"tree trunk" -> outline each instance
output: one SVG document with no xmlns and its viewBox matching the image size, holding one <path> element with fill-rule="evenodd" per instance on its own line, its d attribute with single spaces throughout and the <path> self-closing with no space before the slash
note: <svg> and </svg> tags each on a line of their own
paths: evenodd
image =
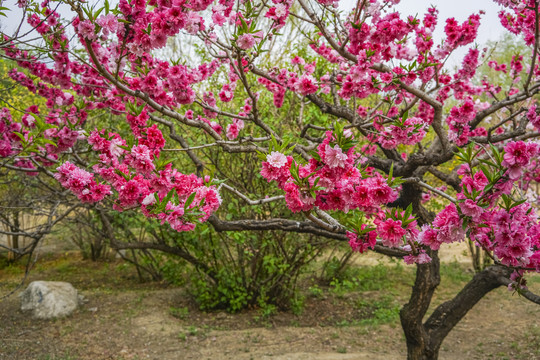
<svg viewBox="0 0 540 360">
<path fill-rule="evenodd" d="M 437 360 L 441 344 L 449 333 L 476 303 L 482 299 L 486 294 L 502 285 L 506 279 L 510 276 L 511 270 L 501 266 L 491 266 L 476 274 L 470 282 L 452 299 L 438 306 L 424 324 L 423 318 L 428 308 L 434 291 L 440 281 L 440 263 L 436 252 L 431 253 L 433 261 L 429 264 L 418 265 L 416 278 L 410 300 L 402 309 L 400 313 L 402 326 L 406 337 L 407 349 L 407 359 L 412 360 Z"/>
<path fill-rule="evenodd" d="M 16 233 L 20 231 L 20 223 L 19 212 L 14 212 L 13 215 L 13 224 L 14 225 L 10 226 L 12 232 Z M 19 235 L 10 235 L 11 239 L 11 248 L 15 250 L 19 249 Z M 8 261 L 12 261 L 16 260 L 17 257 L 17 253 L 13 251 L 9 251 L 8 254 Z"/>
<path fill-rule="evenodd" d="M 434 291 L 440 282 L 440 263 L 437 251 L 428 251 L 429 256 L 433 259 L 430 263 L 417 265 L 417 269 L 415 282 L 409 302 L 403 306 L 400 312 L 400 318 L 406 339 L 408 360 L 418 360 L 437 359 L 439 347 L 432 344 L 430 337 L 423 325 L 423 319 L 429 307 Z"/>
</svg>

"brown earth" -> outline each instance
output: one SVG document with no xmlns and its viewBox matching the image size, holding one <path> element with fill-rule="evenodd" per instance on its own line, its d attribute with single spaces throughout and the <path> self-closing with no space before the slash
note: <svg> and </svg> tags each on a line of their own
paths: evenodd
<svg viewBox="0 0 540 360">
<path fill-rule="evenodd" d="M 338 295 L 326 290 L 317 296 L 307 293 L 304 310 L 300 316 L 284 311 L 265 318 L 257 308 L 237 314 L 221 312 L 202 313 L 183 288 L 168 288 L 160 284 L 138 283 L 133 269 L 117 262 L 111 264 L 91 263 L 71 254 L 58 258 L 51 258 L 38 264 L 27 280 L 66 280 L 72 282 L 89 301 L 68 318 L 51 321 L 35 320 L 19 310 L 19 299 L 13 295 L 0 302 L 0 359 L 264 359 L 320 359 L 404 359 L 405 343 L 398 320 L 394 317 L 390 322 L 369 320 L 373 314 L 358 306 L 359 302 L 368 303 L 386 295 L 379 291 L 351 292 Z M 442 346 L 440 359 L 540 359 L 540 308 L 500 287 L 483 299 L 451 333 Z M 8 268 L 0 271 L 0 296 L 12 289 L 21 277 L 20 269 Z M 407 268 L 403 280 L 396 283 L 397 291 L 385 292 L 396 298 L 390 301 L 396 305 L 405 302 L 412 277 L 411 270 Z M 463 284 L 448 282 L 442 285 L 434 302 L 439 303 L 453 294 Z M 532 277 L 530 288 L 540 293 L 540 277 Z"/>
</svg>

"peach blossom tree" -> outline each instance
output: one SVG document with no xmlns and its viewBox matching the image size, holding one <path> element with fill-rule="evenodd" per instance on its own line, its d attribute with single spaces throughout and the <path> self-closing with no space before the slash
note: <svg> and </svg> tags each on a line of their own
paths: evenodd
<svg viewBox="0 0 540 360">
<path fill-rule="evenodd" d="M 540 113 L 536 105 L 540 88 L 538 0 L 494 0 L 502 26 L 517 39 L 523 40 L 530 52 L 514 55 L 509 63 L 500 63 L 474 44 L 483 13 L 472 14 L 463 23 L 439 15 L 437 8 L 429 7 L 422 16 L 408 16 L 394 10 L 399 0 L 359 0 L 350 12 L 339 11 L 338 0 L 242 0 L 122 0 L 116 5 L 63 0 L 68 9 L 59 10 L 60 1 L 18 0 L 28 32 L 21 26 L 0 38 L 1 55 L 18 63 L 8 76 L 46 101 L 46 107 L 4 108 L 0 111 L 0 155 L 3 168 L 34 175 L 41 172 L 51 175 L 83 203 L 111 201 L 116 211 L 139 211 L 176 231 L 193 231 L 198 223 L 208 222 L 218 231 L 280 231 L 312 234 L 348 242 L 354 252 L 374 251 L 400 258 L 418 268 L 409 302 L 403 306 L 400 315 L 410 359 L 436 359 L 444 337 L 483 296 L 502 285 L 539 304 L 540 298 L 526 288 L 526 273 L 540 271 L 540 228 L 537 209 L 538 202 Z M 459 293 L 426 315 L 440 278 L 439 247 L 468 239 L 491 255 L 494 264 L 478 273 Z M 204 151 L 260 157 L 260 175 L 276 190 L 260 199 L 233 186 L 233 182 L 211 176 L 213 166 L 200 155 Z M 220 194 L 225 191 L 252 206 L 284 201 L 291 212 L 227 221 Z M 499 83 L 475 75 L 483 63 L 512 81 Z M 459 48 L 467 49 L 458 69 L 447 66 L 449 57 Z M 196 171 L 175 168 L 175 158 L 186 156 Z M 97 128 L 90 119 L 105 113 L 110 115 L 108 126 Z M 166 50 L 167 43 L 177 41 L 183 50 L 177 59 Z M 444 39 L 436 45 L 432 35 L 437 27 L 443 28 Z M 435 197 L 443 206 L 437 214 L 430 210 L 429 203 Z M 271 115 L 287 111 L 279 122 Z"/>
</svg>

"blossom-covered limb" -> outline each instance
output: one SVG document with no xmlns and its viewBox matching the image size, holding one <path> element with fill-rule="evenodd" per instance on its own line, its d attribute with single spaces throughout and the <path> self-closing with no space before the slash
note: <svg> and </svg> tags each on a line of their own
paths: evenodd
<svg viewBox="0 0 540 360">
<path fill-rule="evenodd" d="M 252 219 L 229 221 L 222 220 L 214 215 L 209 218 L 208 222 L 219 232 L 224 231 L 258 231 L 277 230 L 298 233 L 308 233 L 325 237 L 326 238 L 344 241 L 349 241 L 344 232 L 333 232 L 320 227 L 310 221 L 296 221 L 288 219 L 276 218 L 265 220 L 254 220 Z M 389 256 L 401 258 L 409 253 L 396 248 L 389 248 L 378 244 L 374 246 L 374 251 Z"/>
</svg>

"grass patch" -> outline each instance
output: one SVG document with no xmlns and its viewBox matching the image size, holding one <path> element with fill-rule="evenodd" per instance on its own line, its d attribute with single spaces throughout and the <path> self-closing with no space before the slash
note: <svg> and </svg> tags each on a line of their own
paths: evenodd
<svg viewBox="0 0 540 360">
<path fill-rule="evenodd" d="M 387 291 L 389 291 L 394 294 L 405 286 L 407 287 L 413 284 L 413 273 L 401 265 L 401 262 L 394 265 L 386 265 L 380 264 L 373 266 L 349 267 L 341 278 L 334 278 L 330 283 L 330 288 L 333 293 L 339 296 L 342 296 L 350 292 Z"/>
<path fill-rule="evenodd" d="M 132 290 L 148 288 L 159 286 L 159 283 L 149 283 L 141 284 L 137 276 L 136 270 L 132 266 L 126 267 L 126 264 L 121 260 L 117 259 L 106 261 L 92 261 L 82 259 L 81 253 L 75 252 L 70 252 L 59 255 L 46 255 L 42 256 L 30 271 L 26 284 L 36 280 L 53 281 L 64 281 L 69 282 L 79 290 L 88 291 L 101 291 L 116 292 L 126 290 Z M 23 258 L 18 262 L 0 269 L 0 277 L 3 281 L 0 287 L 4 291 L 8 291 L 15 286 L 17 286 L 23 278 L 27 259 Z"/>
<path fill-rule="evenodd" d="M 395 302 L 394 297 L 389 295 L 385 295 L 377 300 L 372 301 L 361 299 L 357 305 L 362 312 L 365 312 L 370 315 L 360 321 L 360 325 L 372 325 L 376 326 L 391 323 L 396 323 L 399 319 L 399 313 L 401 305 Z"/>
<path fill-rule="evenodd" d="M 173 317 L 184 320 L 189 315 L 189 311 L 188 307 L 182 307 L 178 308 L 174 307 L 171 307 L 169 310 L 170 313 Z"/>
<path fill-rule="evenodd" d="M 453 284 L 458 284 L 470 281 L 473 277 L 473 273 L 463 265 L 456 261 L 448 263 L 441 263 L 440 270 L 441 276 L 441 280 L 444 282 L 448 281 Z"/>
</svg>

